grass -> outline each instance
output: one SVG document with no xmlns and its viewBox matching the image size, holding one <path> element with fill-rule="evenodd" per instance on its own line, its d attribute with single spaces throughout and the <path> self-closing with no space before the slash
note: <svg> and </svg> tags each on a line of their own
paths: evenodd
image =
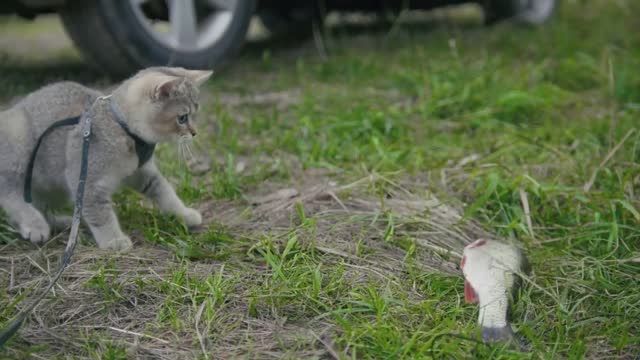
<svg viewBox="0 0 640 360">
<path fill-rule="evenodd" d="M 192 173 L 171 145 L 159 148 L 158 162 L 185 201 L 202 210 L 210 225 L 192 234 L 179 222 L 140 205 L 141 197 L 126 191 L 115 196 L 122 225 L 136 239 L 133 252 L 120 256 L 98 251 L 87 236 L 56 291 L 42 304 L 1 356 L 12 358 L 66 356 L 112 359 L 135 357 L 361 358 L 632 359 L 640 355 L 640 214 L 637 190 L 640 149 L 640 43 L 635 0 L 564 2 L 555 21 L 537 29 L 504 24 L 487 29 L 474 18 L 439 12 L 420 22 L 402 22 L 390 29 L 357 25 L 332 27 L 327 32 L 328 59 L 322 59 L 312 44 L 251 43 L 235 64 L 216 77 L 204 92 L 196 157 L 211 162 L 209 171 Z M 528 340 L 531 352 L 524 354 L 499 346 L 489 347 L 448 334 L 476 337 L 477 308 L 462 304 L 462 279 L 455 266 L 463 244 L 486 232 L 524 246 L 535 270 L 513 308 L 514 328 Z M 0 58 L 0 97 L 5 103 L 53 80 L 71 79 L 99 87 L 110 86 L 110 80 L 86 66 L 74 50 L 65 45 L 48 57 L 32 59 L 8 50 Z M 21 241 L 2 224 L 0 320 L 8 320 L 16 310 L 16 299 L 29 298 L 29 292 L 55 265 L 62 249 L 62 238 L 37 249 Z M 12 21 L 0 25 L 10 33 L 60 31 L 50 19 L 31 24 Z M 428 205 L 433 196 L 465 215 L 463 224 L 446 222 L 451 217 Z M 294 187 L 297 193 L 260 201 L 259 196 Z"/>
</svg>

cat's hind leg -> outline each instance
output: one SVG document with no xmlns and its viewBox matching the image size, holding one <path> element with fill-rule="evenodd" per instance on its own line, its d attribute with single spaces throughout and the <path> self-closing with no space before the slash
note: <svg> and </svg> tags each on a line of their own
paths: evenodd
<svg viewBox="0 0 640 360">
<path fill-rule="evenodd" d="M 49 239 L 50 235 L 50 227 L 42 213 L 31 204 L 25 202 L 23 198 L 16 193 L 11 193 L 4 191 L 0 195 L 0 206 L 6 213 L 9 219 L 9 223 L 18 231 L 23 238 L 29 240 L 33 243 L 40 243 Z"/>
<path fill-rule="evenodd" d="M 24 238 L 34 243 L 44 242 L 50 238 L 50 228 L 42 213 L 31 204 L 24 201 L 22 190 L 22 181 L 24 174 L 19 171 L 22 167 L 20 161 L 29 155 L 23 144 L 28 143 L 28 120 L 23 112 L 16 110 L 0 111 L 0 207 L 6 212 L 9 222 L 20 234 Z"/>
</svg>

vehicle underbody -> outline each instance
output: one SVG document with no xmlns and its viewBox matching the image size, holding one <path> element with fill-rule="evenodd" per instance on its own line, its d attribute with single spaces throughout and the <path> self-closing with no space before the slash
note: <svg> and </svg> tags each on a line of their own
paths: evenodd
<svg viewBox="0 0 640 360">
<path fill-rule="evenodd" d="M 512 18 L 526 24 L 540 25 L 553 15 L 557 0 L 318 0 L 312 1 L 292 0 L 54 0 L 6 0 L 0 2 L 0 14 L 10 14 L 33 20 L 39 14 L 58 13 L 66 31 L 77 47 L 89 61 L 114 76 L 123 77 L 148 66 L 171 64 L 194 69 L 219 68 L 229 63 L 242 47 L 251 21 L 258 17 L 271 36 L 294 34 L 301 36 L 310 36 L 314 24 L 320 23 L 329 12 L 370 12 L 385 16 L 393 16 L 404 10 L 429 10 L 434 8 L 467 3 L 477 3 L 483 9 L 485 23 L 490 24 Z"/>
<path fill-rule="evenodd" d="M 404 1 L 382 0 L 326 0 L 316 2 L 319 6 L 328 11 L 332 10 L 341 11 L 372 11 L 387 10 L 396 11 L 402 9 L 423 10 L 427 10 L 443 6 L 463 3 L 480 2 L 476 0 L 420 0 Z M 65 6 L 69 2 L 65 0 L 8 0 L 0 2 L 0 14 L 16 14 L 24 18 L 31 19 L 40 14 L 52 13 Z M 266 9 L 288 10 L 294 8 L 309 7 L 315 5 L 311 2 L 305 2 L 297 0 L 263 0 L 258 2 L 258 11 Z M 154 10 L 159 19 L 167 18 L 166 9 L 163 1 L 153 1 L 148 3 L 150 8 Z M 165 8 L 164 14 L 160 9 Z"/>
</svg>

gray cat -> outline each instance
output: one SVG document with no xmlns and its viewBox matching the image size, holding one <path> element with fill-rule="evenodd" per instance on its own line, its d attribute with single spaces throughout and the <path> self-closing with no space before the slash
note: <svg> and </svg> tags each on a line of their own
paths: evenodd
<svg viewBox="0 0 640 360">
<path fill-rule="evenodd" d="M 167 180 L 162 176 L 154 163 L 153 157 L 142 159 L 138 147 L 152 149 L 158 143 L 194 137 L 196 133 L 192 119 L 198 108 L 198 88 L 212 75 L 211 71 L 188 70 L 181 68 L 159 67 L 144 69 L 117 87 L 107 100 L 99 99 L 101 93 L 72 82 L 65 82 L 49 85 L 29 95 L 10 109 L 0 113 L 0 206 L 6 213 L 10 223 L 24 238 L 36 243 L 49 239 L 51 228 L 67 227 L 71 217 L 57 217 L 44 210 L 54 209 L 74 198 L 80 172 L 82 140 L 81 125 L 57 127 L 44 137 L 34 159 L 32 170 L 33 204 L 25 198 L 25 179 L 29 170 L 29 161 L 39 138 L 51 125 L 62 119 L 78 116 L 97 101 L 93 117 L 84 205 L 82 216 L 100 248 L 118 250 L 130 248 L 132 244 L 130 238 L 122 232 L 112 205 L 111 196 L 122 185 L 130 186 L 154 201 L 161 210 L 179 216 L 189 226 L 201 225 L 202 217 L 198 211 L 185 206 Z"/>
</svg>

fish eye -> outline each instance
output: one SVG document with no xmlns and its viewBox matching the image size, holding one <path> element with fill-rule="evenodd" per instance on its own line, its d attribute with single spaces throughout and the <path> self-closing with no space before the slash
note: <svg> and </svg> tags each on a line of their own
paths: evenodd
<svg viewBox="0 0 640 360">
<path fill-rule="evenodd" d="M 177 122 L 182 125 L 186 124 L 189 120 L 189 115 L 187 114 L 183 114 L 179 116 L 178 117 Z"/>
</svg>

